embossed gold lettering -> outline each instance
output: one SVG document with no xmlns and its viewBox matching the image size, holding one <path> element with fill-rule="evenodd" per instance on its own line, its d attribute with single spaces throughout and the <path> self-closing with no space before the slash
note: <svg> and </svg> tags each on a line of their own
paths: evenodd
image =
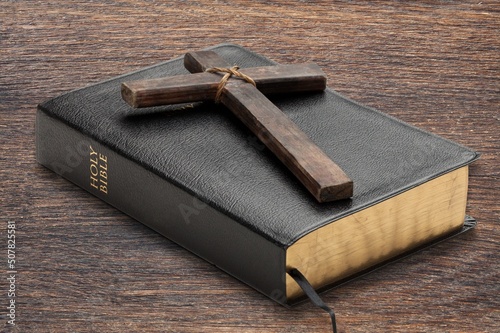
<svg viewBox="0 0 500 333">
<path fill-rule="evenodd" d="M 90 185 L 94 188 L 105 194 L 108 194 L 108 159 L 106 155 L 99 153 L 91 146 L 89 146 L 90 150 Z"/>
</svg>

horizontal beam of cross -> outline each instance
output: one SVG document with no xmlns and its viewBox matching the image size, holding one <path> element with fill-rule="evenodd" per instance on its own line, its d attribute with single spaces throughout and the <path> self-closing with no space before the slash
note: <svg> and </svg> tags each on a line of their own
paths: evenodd
<svg viewBox="0 0 500 333">
<path fill-rule="evenodd" d="M 133 81 L 122 84 L 122 96 L 127 103 L 134 107 L 147 107 L 170 104 L 185 103 L 207 100 L 214 100 L 217 92 L 220 76 L 212 73 L 204 72 L 193 74 L 181 75 L 170 77 Z M 261 92 L 266 94 L 294 92 L 320 91 L 326 89 L 326 79 L 322 70 L 315 64 L 308 64 L 304 65 L 288 65 L 256 67 L 238 70 L 242 73 L 252 78 Z"/>
</svg>

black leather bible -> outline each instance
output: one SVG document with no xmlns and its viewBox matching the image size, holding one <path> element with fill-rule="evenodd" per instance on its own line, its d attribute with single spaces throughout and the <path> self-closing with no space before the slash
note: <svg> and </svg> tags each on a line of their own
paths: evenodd
<svg viewBox="0 0 500 333">
<path fill-rule="evenodd" d="M 354 195 L 349 199 L 328 203 L 318 203 L 279 160 L 242 124 L 223 106 L 208 102 L 133 109 L 121 99 L 120 90 L 121 82 L 189 73 L 179 58 L 55 97 L 38 106 L 36 128 L 37 161 L 50 169 L 283 305 L 292 304 L 303 297 L 302 290 L 288 272 L 299 269 L 316 290 L 322 291 L 434 242 L 456 234 L 472 226 L 465 212 L 467 193 L 468 165 L 478 157 L 477 153 L 457 144 L 409 125 L 378 111 L 360 105 L 329 89 L 323 92 L 270 96 L 271 100 L 347 173 L 354 183 Z M 238 46 L 225 44 L 210 48 L 229 62 L 242 67 L 267 66 L 274 62 Z"/>
</svg>

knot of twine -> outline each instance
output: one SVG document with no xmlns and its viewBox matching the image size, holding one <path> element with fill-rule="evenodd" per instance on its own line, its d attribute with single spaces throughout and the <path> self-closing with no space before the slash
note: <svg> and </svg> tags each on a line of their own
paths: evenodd
<svg viewBox="0 0 500 333">
<path fill-rule="evenodd" d="M 215 98 L 215 102 L 219 104 L 222 94 L 223 90 L 228 80 L 233 76 L 240 78 L 253 85 L 256 86 L 255 81 L 250 77 L 238 71 L 240 67 L 236 66 L 230 67 L 232 68 L 215 67 L 204 70 L 210 73 L 226 73 L 219 82 Z"/>
</svg>

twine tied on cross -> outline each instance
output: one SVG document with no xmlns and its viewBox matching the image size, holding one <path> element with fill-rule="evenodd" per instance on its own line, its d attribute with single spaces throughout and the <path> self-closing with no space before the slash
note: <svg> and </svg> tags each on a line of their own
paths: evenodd
<svg viewBox="0 0 500 333">
<path fill-rule="evenodd" d="M 219 103 L 225 86 L 227 82 L 233 75 L 242 79 L 256 87 L 255 81 L 250 77 L 238 71 L 239 67 L 235 65 L 229 68 L 223 67 L 214 67 L 206 69 L 205 72 L 214 73 L 226 73 L 219 82 L 215 99 L 215 103 Z"/>
</svg>

